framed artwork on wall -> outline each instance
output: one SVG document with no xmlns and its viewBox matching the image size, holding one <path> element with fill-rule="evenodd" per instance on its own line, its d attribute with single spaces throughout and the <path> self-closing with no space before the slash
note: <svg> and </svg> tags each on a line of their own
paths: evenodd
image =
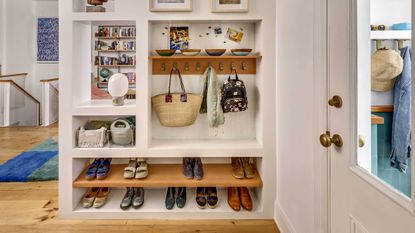
<svg viewBox="0 0 415 233">
<path fill-rule="evenodd" d="M 57 63 L 59 60 L 59 22 L 58 18 L 38 18 L 37 25 L 37 62 L 46 62 Z"/>
<path fill-rule="evenodd" d="M 249 3 L 248 5 L 249 0 L 212 0 L 212 12 L 219 13 L 223 13 L 242 12 L 248 12 L 249 10 Z"/>
<path fill-rule="evenodd" d="M 149 0 L 150 6 L 150 11 L 155 12 L 171 12 L 188 11 L 192 11 L 193 7 L 193 0 Z"/>
</svg>

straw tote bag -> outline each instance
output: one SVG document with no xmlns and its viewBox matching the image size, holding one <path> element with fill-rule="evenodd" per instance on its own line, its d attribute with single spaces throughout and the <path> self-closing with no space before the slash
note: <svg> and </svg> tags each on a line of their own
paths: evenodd
<svg viewBox="0 0 415 233">
<path fill-rule="evenodd" d="M 152 105 L 160 121 L 161 125 L 168 127 L 181 127 L 188 126 L 192 125 L 196 121 L 203 99 L 202 95 L 187 93 L 186 92 L 180 72 L 178 69 L 172 69 L 170 73 L 169 84 L 169 89 L 167 94 L 163 94 L 152 97 Z M 173 72 L 177 73 L 179 78 L 182 91 L 182 93 L 171 93 L 171 83 Z"/>
</svg>

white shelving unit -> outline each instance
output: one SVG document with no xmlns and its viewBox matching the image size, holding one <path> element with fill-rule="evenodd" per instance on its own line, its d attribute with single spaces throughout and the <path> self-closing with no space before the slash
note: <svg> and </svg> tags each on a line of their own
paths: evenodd
<svg viewBox="0 0 415 233">
<path fill-rule="evenodd" d="M 410 40 L 412 36 L 412 31 L 405 31 L 391 30 L 388 30 L 384 31 L 371 31 L 371 39 L 376 40 L 394 40 L 392 39 L 401 40 Z"/>
<path fill-rule="evenodd" d="M 63 88 L 60 94 L 60 174 L 60 218 L 96 219 L 272 219 L 274 214 L 274 203 L 276 195 L 276 123 L 276 69 L 276 34 L 275 1 L 271 0 L 258 1 L 250 5 L 249 13 L 210 13 L 211 1 L 195 0 L 193 12 L 149 12 L 147 1 L 124 0 L 114 0 L 114 11 L 103 13 L 91 13 L 79 12 L 78 1 L 60 1 L 60 84 Z M 151 97 L 160 92 L 166 91 L 167 75 L 152 75 L 152 60 L 148 57 L 154 54 L 154 49 L 167 49 L 167 40 L 163 39 L 161 30 L 168 25 L 190 25 L 191 35 L 191 47 L 205 49 L 209 46 L 231 48 L 251 47 L 263 57 L 257 61 L 256 75 L 239 75 L 247 85 L 250 103 L 248 112 L 227 115 L 223 132 L 216 136 L 209 133 L 205 115 L 200 116 L 194 126 L 178 129 L 165 128 L 161 126 L 151 107 Z M 78 206 L 86 188 L 74 186 L 74 182 L 82 173 L 91 158 L 113 158 L 113 164 L 126 164 L 129 157 L 140 157 L 149 158 L 149 163 L 180 163 L 182 157 L 201 157 L 205 163 L 229 163 L 231 157 L 255 157 L 262 185 L 251 189 L 255 207 L 252 212 L 233 212 L 228 205 L 226 189 L 219 189 L 220 206 L 216 209 L 203 211 L 196 208 L 194 188 L 188 190 L 186 208 L 169 211 L 164 208 L 165 187 L 159 187 L 146 189 L 146 203 L 140 210 L 123 211 L 118 206 L 125 192 L 119 188 L 112 189 L 108 203 L 100 209 L 84 209 Z M 135 25 L 137 29 L 136 44 L 136 100 L 127 101 L 123 107 L 114 107 L 109 100 L 92 101 L 90 93 L 92 63 L 91 54 L 93 36 L 92 25 Z M 136 144 L 130 147 L 109 147 L 94 149 L 77 148 L 75 144 L 76 130 L 88 120 L 97 119 L 113 120 L 125 116 L 136 116 Z M 244 28 L 245 38 L 241 44 L 230 42 L 224 43 L 227 27 Z M 198 91 L 199 75 L 184 75 L 185 84 L 189 91 Z M 206 35 L 209 26 L 223 26 L 223 34 L 218 36 Z M 221 75 L 219 79 L 225 79 L 227 75 Z"/>
</svg>

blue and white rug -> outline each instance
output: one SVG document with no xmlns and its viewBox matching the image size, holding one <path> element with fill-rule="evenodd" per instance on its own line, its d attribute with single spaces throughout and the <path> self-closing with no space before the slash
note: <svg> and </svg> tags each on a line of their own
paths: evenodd
<svg viewBox="0 0 415 233">
<path fill-rule="evenodd" d="M 58 180 L 58 143 L 52 139 L 49 139 L 29 150 L 0 165 L 0 182 L 18 182 L 39 181 L 43 181 Z"/>
</svg>

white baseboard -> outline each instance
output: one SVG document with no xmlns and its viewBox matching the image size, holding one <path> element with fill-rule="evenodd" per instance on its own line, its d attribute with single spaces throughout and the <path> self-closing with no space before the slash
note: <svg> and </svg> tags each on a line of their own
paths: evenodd
<svg viewBox="0 0 415 233">
<path fill-rule="evenodd" d="M 275 211 L 274 216 L 274 220 L 279 228 L 280 232 L 283 233 L 297 233 L 296 231 L 289 220 L 287 216 L 280 206 L 277 201 L 275 201 L 274 208 Z"/>
</svg>

